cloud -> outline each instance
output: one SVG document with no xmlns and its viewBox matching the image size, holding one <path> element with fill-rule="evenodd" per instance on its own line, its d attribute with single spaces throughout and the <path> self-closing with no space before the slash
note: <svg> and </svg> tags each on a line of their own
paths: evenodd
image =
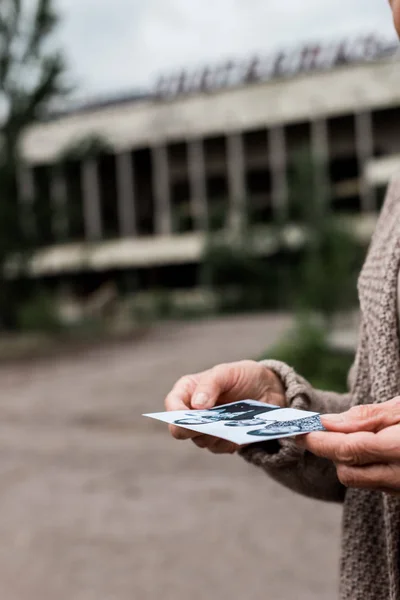
<svg viewBox="0 0 400 600">
<path fill-rule="evenodd" d="M 257 52 L 266 52 L 280 45 L 293 45 L 300 41 L 341 37 L 358 33 L 376 31 L 389 36 L 394 35 L 386 0 L 348 0 L 344 3 L 336 0 L 216 0 L 206 3 L 202 0 L 111 0 L 57 0 L 63 19 L 60 36 L 69 58 L 71 68 L 82 94 L 112 93 L 152 85 L 158 73 L 205 63 L 214 63 L 225 57 L 242 57 Z"/>
</svg>

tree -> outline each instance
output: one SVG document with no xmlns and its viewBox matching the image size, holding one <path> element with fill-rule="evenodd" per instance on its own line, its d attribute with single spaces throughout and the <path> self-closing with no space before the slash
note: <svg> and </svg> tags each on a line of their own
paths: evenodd
<svg viewBox="0 0 400 600">
<path fill-rule="evenodd" d="M 5 262 L 11 254 L 31 248 L 36 241 L 31 233 L 22 226 L 23 221 L 22 208 L 18 203 L 18 173 L 23 164 L 20 149 L 21 135 L 25 128 L 36 120 L 46 115 L 53 101 L 67 91 L 64 81 L 65 66 L 62 54 L 56 50 L 49 50 L 49 42 L 58 22 L 52 0 L 1 0 L 0 7 L 0 326 L 12 326 L 15 322 L 17 283 L 6 278 L 4 270 Z"/>
<path fill-rule="evenodd" d="M 329 331 L 336 314 L 355 305 L 357 300 L 356 289 L 356 277 L 362 261 L 364 250 L 343 220 L 334 215 L 330 208 L 330 192 L 323 173 L 323 165 L 319 164 L 312 158 L 307 150 L 301 150 L 293 162 L 289 179 L 290 203 L 293 218 L 303 228 L 305 235 L 305 245 L 303 258 L 300 268 L 300 283 L 297 300 L 300 309 L 317 312 L 324 318 L 325 325 Z"/>
<path fill-rule="evenodd" d="M 323 171 L 323 165 L 316 163 L 306 149 L 299 152 L 292 163 L 289 175 L 289 199 L 290 217 L 304 232 L 304 244 L 300 263 L 295 277 L 296 295 L 296 309 L 300 309 L 294 326 L 277 346 L 266 353 L 262 358 L 273 357 L 292 366 L 317 388 L 343 392 L 347 390 L 347 375 L 353 360 L 352 352 L 332 348 L 329 337 L 336 314 L 340 311 L 353 307 L 356 303 L 356 277 L 365 251 L 341 218 L 336 217 L 330 209 L 330 196 L 328 183 Z M 319 317 L 316 321 L 315 314 Z"/>
</svg>

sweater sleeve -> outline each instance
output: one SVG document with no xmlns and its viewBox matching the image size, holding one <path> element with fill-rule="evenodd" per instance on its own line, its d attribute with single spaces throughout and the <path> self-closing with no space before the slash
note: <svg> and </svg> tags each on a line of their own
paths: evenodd
<svg viewBox="0 0 400 600">
<path fill-rule="evenodd" d="M 249 462 L 261 468 L 275 480 L 294 491 L 307 496 L 326 501 L 343 502 L 345 494 L 345 488 L 337 478 L 335 466 L 332 462 L 315 456 L 308 452 L 301 449 L 289 437 L 284 439 L 253 444 L 241 450 L 240 454 Z M 344 412 L 352 406 L 352 394 L 340 394 L 315 390 L 310 384 L 287 365 L 278 361 L 269 360 L 262 363 L 277 374 L 282 381 L 286 390 L 287 407 L 318 412 L 322 414 Z"/>
</svg>

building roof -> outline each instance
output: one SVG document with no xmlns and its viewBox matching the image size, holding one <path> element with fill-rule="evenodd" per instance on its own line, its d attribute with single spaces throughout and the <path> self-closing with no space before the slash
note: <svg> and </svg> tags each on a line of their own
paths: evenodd
<svg viewBox="0 0 400 600">
<path fill-rule="evenodd" d="M 342 65 L 330 70 L 311 72 L 300 72 L 294 75 L 236 87 L 186 95 L 176 95 L 167 100 L 154 97 L 108 104 L 81 112 L 74 112 L 48 122 L 35 124 L 26 131 L 22 143 L 22 153 L 29 164 L 53 163 L 69 146 L 93 136 L 101 137 L 118 152 L 130 149 L 150 146 L 165 142 L 181 141 L 197 137 L 210 137 L 240 130 L 249 130 L 272 126 L 283 123 L 290 123 L 372 109 L 400 105 L 400 87 L 398 83 L 398 58 L 389 57 L 370 62 Z"/>
</svg>

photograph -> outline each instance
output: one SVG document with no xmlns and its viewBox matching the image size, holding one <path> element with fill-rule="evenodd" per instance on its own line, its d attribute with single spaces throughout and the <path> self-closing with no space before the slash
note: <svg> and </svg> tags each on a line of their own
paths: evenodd
<svg viewBox="0 0 400 600">
<path fill-rule="evenodd" d="M 206 410 L 183 410 L 147 414 L 143 415 L 178 427 L 209 436 L 229 441 L 239 446 L 252 444 L 262 440 L 294 436 L 309 432 L 323 429 L 318 413 L 288 408 L 282 408 L 251 400 L 244 400 Z"/>
<path fill-rule="evenodd" d="M 241 402 L 219 407 L 205 411 L 188 412 L 185 418 L 176 420 L 173 424 L 180 425 L 205 425 L 218 422 L 223 422 L 225 426 L 234 427 L 246 427 L 251 426 L 264 425 L 265 421 L 259 416 L 279 409 L 279 407 L 266 405 L 260 405 L 257 403 L 253 403 L 246 401 Z"/>
<path fill-rule="evenodd" d="M 303 418 L 296 420 L 282 422 L 272 421 L 266 421 L 264 427 L 260 429 L 252 431 L 248 431 L 246 435 L 260 437 L 281 435 L 287 435 L 291 434 L 296 435 L 303 433 L 309 433 L 313 431 L 319 431 L 324 430 L 319 414 L 314 416 Z"/>
</svg>

